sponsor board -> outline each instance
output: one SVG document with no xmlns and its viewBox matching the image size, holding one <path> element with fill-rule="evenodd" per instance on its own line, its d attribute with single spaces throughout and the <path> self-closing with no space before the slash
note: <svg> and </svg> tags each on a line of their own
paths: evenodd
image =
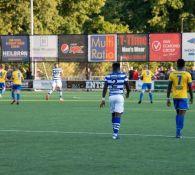
<svg viewBox="0 0 195 175">
<path fill-rule="evenodd" d="M 186 61 L 191 61 L 195 62 L 195 33 L 183 33 L 182 36 L 182 58 Z"/>
<path fill-rule="evenodd" d="M 150 61 L 177 61 L 180 57 L 181 59 L 181 34 L 179 33 L 166 33 L 162 34 L 151 34 L 150 33 L 149 38 L 150 56 L 149 54 Z"/>
<path fill-rule="evenodd" d="M 88 61 L 91 62 L 97 62 L 112 61 L 116 61 L 117 59 L 117 35 L 113 34 L 109 34 L 105 35 L 88 35 Z"/>
<path fill-rule="evenodd" d="M 2 52 L 2 61 L 5 62 L 14 62 L 23 61 L 25 62 L 29 61 L 29 40 L 28 36 L 1 36 Z"/>
<path fill-rule="evenodd" d="M 118 61 L 147 61 L 148 59 L 148 35 L 144 34 L 120 34 L 117 36 L 118 46 L 118 51 L 117 49 L 118 57 Z"/>
<path fill-rule="evenodd" d="M 33 36 L 30 36 L 30 53 L 31 61 L 57 61 L 58 55 L 58 36 L 54 35 L 37 35 Z"/>
<path fill-rule="evenodd" d="M 59 56 L 59 61 L 63 61 L 78 62 L 87 62 L 87 58 L 88 52 L 87 43 L 88 45 L 87 35 L 63 35 L 59 36 L 59 46 L 58 50 Z"/>
<path fill-rule="evenodd" d="M 67 88 L 74 89 L 84 89 L 86 85 L 85 82 L 86 81 L 67 81 Z"/>
</svg>

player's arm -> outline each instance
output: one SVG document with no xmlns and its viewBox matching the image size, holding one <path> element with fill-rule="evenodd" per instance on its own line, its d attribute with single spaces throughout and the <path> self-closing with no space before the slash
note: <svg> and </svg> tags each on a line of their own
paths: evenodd
<svg viewBox="0 0 195 175">
<path fill-rule="evenodd" d="M 104 107 L 105 105 L 105 97 L 107 92 L 108 86 L 108 85 L 107 81 L 105 81 L 102 93 L 102 100 L 100 104 L 100 108 Z"/>
<path fill-rule="evenodd" d="M 192 105 L 193 101 L 193 96 L 192 83 L 188 83 L 188 87 L 190 96 L 190 102 Z"/>
<path fill-rule="evenodd" d="M 125 86 L 127 93 L 126 94 L 126 98 L 129 98 L 129 94 L 131 90 L 131 89 L 130 85 L 128 81 L 125 81 Z"/>
<path fill-rule="evenodd" d="M 168 85 L 167 92 L 167 106 L 170 106 L 171 105 L 170 96 L 173 82 L 171 81 L 170 80 Z"/>
</svg>

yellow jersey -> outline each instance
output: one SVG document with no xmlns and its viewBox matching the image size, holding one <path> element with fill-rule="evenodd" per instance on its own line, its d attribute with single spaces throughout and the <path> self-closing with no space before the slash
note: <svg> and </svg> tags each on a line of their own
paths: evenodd
<svg viewBox="0 0 195 175">
<path fill-rule="evenodd" d="M 191 83 L 192 83 L 192 79 L 190 73 L 186 71 L 173 71 L 175 72 L 171 72 L 169 77 L 169 81 L 172 81 L 173 85 L 172 83 L 172 88 L 173 98 L 188 98 L 187 91 L 188 93 L 188 84 Z"/>
<path fill-rule="evenodd" d="M 151 83 L 152 81 L 152 77 L 155 75 L 149 70 L 143 70 L 141 75 L 143 78 L 143 83 Z"/>
<path fill-rule="evenodd" d="M 17 70 L 15 71 L 13 71 L 12 74 L 12 78 L 13 84 L 20 85 L 22 85 L 23 76 L 21 72 L 22 71 Z"/>
<path fill-rule="evenodd" d="M 6 71 L 3 69 L 1 69 L 0 72 L 0 83 L 5 83 L 6 79 L 7 71 Z"/>
</svg>

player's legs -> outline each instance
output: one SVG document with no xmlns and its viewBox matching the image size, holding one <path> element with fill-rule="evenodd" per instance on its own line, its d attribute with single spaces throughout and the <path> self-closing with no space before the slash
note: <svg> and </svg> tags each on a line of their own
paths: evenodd
<svg viewBox="0 0 195 175">
<path fill-rule="evenodd" d="M 184 119 L 186 111 L 187 109 L 188 111 L 188 100 L 186 99 L 174 99 L 174 104 L 176 111 L 177 115 L 176 116 L 176 138 L 181 138 L 182 136 L 182 130 L 184 126 Z"/>
<path fill-rule="evenodd" d="M 12 103 L 13 105 L 16 101 L 16 97 L 15 93 L 16 89 L 16 85 L 12 85 L 11 95 L 12 99 L 11 105 Z"/>
<path fill-rule="evenodd" d="M 56 85 L 56 81 L 54 81 L 52 82 L 52 86 L 51 90 L 49 90 L 46 96 L 46 100 L 49 100 L 49 96 L 53 93 L 56 88 L 57 84 Z"/>
<path fill-rule="evenodd" d="M 2 94 L 3 88 L 3 83 L 0 83 L 0 97 L 2 97 L 2 96 L 3 92 Z"/>
<path fill-rule="evenodd" d="M 21 91 L 20 86 L 16 91 L 16 100 L 18 105 L 20 100 L 21 95 L 20 94 L 20 89 Z"/>
<path fill-rule="evenodd" d="M 63 101 L 62 94 L 62 82 L 61 81 L 57 81 L 57 85 L 59 93 L 60 101 Z"/>
<path fill-rule="evenodd" d="M 118 137 L 118 135 L 120 127 L 121 120 L 121 116 L 124 110 L 124 99 L 122 95 L 113 95 L 112 97 L 111 95 L 109 99 L 110 103 L 110 110 L 112 114 L 112 118 L 113 134 L 113 139 L 117 139 Z"/>
<path fill-rule="evenodd" d="M 153 103 L 153 97 L 151 87 L 152 89 L 152 84 L 150 83 L 148 83 L 147 86 L 149 93 L 150 102 Z"/>
<path fill-rule="evenodd" d="M 142 104 L 141 103 L 143 99 L 143 96 L 146 89 L 146 84 L 144 82 L 142 86 L 142 91 L 141 91 L 138 104 Z"/>
</svg>

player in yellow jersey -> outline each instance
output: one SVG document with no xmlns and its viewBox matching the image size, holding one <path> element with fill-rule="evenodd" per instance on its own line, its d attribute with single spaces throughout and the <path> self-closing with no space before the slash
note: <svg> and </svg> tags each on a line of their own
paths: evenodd
<svg viewBox="0 0 195 175">
<path fill-rule="evenodd" d="M 0 99 L 5 92 L 5 87 L 6 89 L 5 85 L 5 82 L 7 78 L 7 71 L 3 69 L 3 65 L 0 65 Z"/>
<path fill-rule="evenodd" d="M 177 66 L 178 70 L 171 73 L 169 77 L 169 83 L 167 91 L 167 106 L 169 106 L 171 105 L 170 98 L 171 91 L 172 89 L 172 93 L 174 105 L 176 112 L 176 138 L 182 138 L 182 136 L 181 132 L 184 126 L 184 117 L 187 109 L 188 110 L 189 109 L 188 100 L 188 91 L 189 89 L 190 98 L 190 102 L 192 105 L 193 101 L 192 83 L 192 79 L 191 76 L 189 72 L 185 71 L 185 61 L 182 59 L 178 59 L 177 64 Z"/>
<path fill-rule="evenodd" d="M 149 94 L 150 102 L 153 103 L 153 98 L 151 89 L 152 87 L 152 80 L 154 76 L 154 74 L 148 69 L 148 65 L 146 65 L 144 70 L 142 71 L 141 78 L 143 82 L 142 88 L 142 92 L 140 94 L 140 98 L 138 104 L 141 104 L 143 97 L 145 91 L 148 90 L 149 92 Z"/>
<path fill-rule="evenodd" d="M 16 67 L 15 65 L 14 70 L 12 73 L 12 83 L 13 81 L 12 90 L 12 98 L 13 100 L 11 104 L 14 104 L 16 101 L 16 104 L 19 104 L 20 96 L 21 87 L 23 78 L 23 76 L 21 72 L 17 66 Z"/>
</svg>

